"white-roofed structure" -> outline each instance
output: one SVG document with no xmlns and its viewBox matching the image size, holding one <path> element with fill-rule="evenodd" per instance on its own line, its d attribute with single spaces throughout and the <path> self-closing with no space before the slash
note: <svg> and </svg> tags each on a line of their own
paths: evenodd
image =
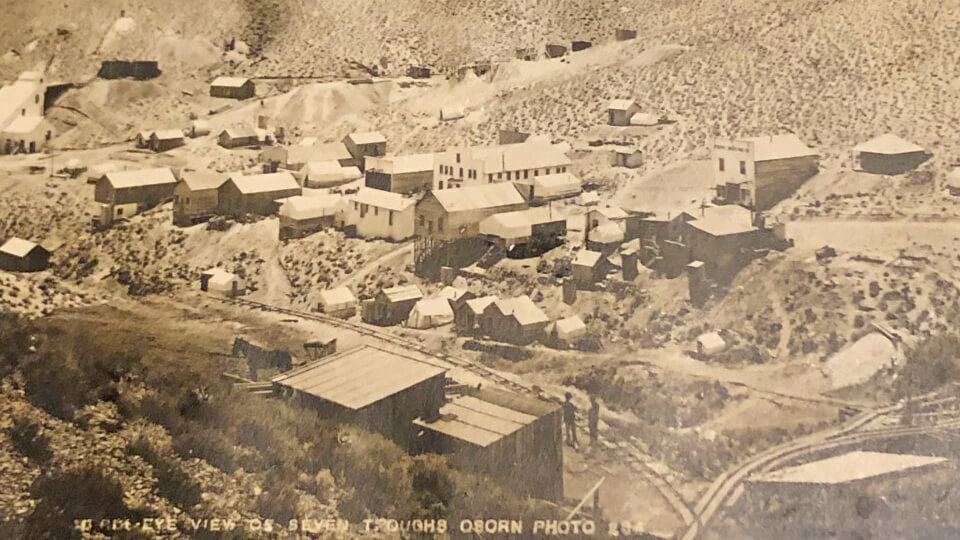
<svg viewBox="0 0 960 540">
<path fill-rule="evenodd" d="M 650 113 L 646 113 L 638 112 L 631 116 L 630 121 L 630 125 L 635 126 L 653 126 L 659 124 L 659 117 L 655 115 Z"/>
<path fill-rule="evenodd" d="M 625 234 L 623 224 L 611 221 L 590 229 L 587 235 L 587 245 L 588 249 L 608 254 L 612 253 L 619 246 L 624 242 Z"/>
<path fill-rule="evenodd" d="M 355 161 L 354 165 L 358 167 L 362 172 L 365 171 L 365 157 L 378 157 L 386 155 L 387 151 L 387 142 L 385 136 L 379 132 L 375 131 L 368 131 L 366 132 L 357 132 L 347 135 L 342 141 L 346 148 L 353 157 Z"/>
<path fill-rule="evenodd" d="M 579 178 L 569 172 L 535 176 L 533 179 L 513 181 L 522 195 L 528 202 L 537 204 L 564 198 L 578 196 L 582 191 L 582 184 Z"/>
<path fill-rule="evenodd" d="M 336 288 L 324 290 L 320 293 L 319 310 L 324 313 L 333 316 L 341 318 L 348 318 L 356 315 L 358 300 L 351 290 L 346 287 L 342 286 Z"/>
<path fill-rule="evenodd" d="M 508 182 L 478 185 L 430 192 L 416 204 L 416 232 L 418 236 L 449 240 L 475 237 L 479 235 L 479 223 L 484 219 L 494 214 L 526 209 L 528 204 L 513 184 Z"/>
<path fill-rule="evenodd" d="M 285 239 L 302 237 L 327 227 L 334 227 L 340 219 L 341 221 L 345 202 L 339 194 L 320 193 L 308 196 L 302 195 L 290 197 L 283 200 L 278 211 L 280 228 L 280 238 Z"/>
<path fill-rule="evenodd" d="M 211 127 L 209 121 L 201 119 L 196 119 L 191 121 L 188 131 L 190 137 L 194 138 L 211 134 Z"/>
<path fill-rule="evenodd" d="M 7 154 L 14 153 L 31 153 L 40 151 L 52 135 L 51 127 L 44 120 L 44 109 L 46 89 L 46 82 L 43 75 L 35 72 L 24 72 L 12 83 L 0 89 L 0 152 Z"/>
<path fill-rule="evenodd" d="M 238 216 L 245 214 L 266 215 L 273 215 L 278 209 L 277 200 L 295 196 L 302 194 L 302 188 L 290 172 L 278 172 L 265 174 L 249 175 L 237 174 L 232 176 L 219 188 L 219 213 L 227 215 Z"/>
<path fill-rule="evenodd" d="M 218 268 L 214 268 L 202 273 L 200 279 L 200 288 L 202 291 L 227 297 L 236 297 L 244 294 L 246 287 L 245 281 L 237 275 Z"/>
<path fill-rule="evenodd" d="M 190 170 L 184 170 L 181 174 L 181 178 L 174 191 L 173 219 L 175 224 L 179 226 L 188 226 L 206 219 L 216 214 L 219 203 L 219 189 L 228 178 L 228 174 L 205 170 L 200 171 Z"/>
<path fill-rule="evenodd" d="M 418 301 L 424 297 L 417 285 L 402 285 L 383 289 L 371 300 L 364 303 L 362 307 L 362 319 L 366 322 L 382 326 L 387 326 L 404 323 L 409 316 L 410 312 Z"/>
<path fill-rule="evenodd" d="M 725 350 L 727 346 L 725 341 L 718 332 L 715 331 L 702 334 L 696 338 L 696 347 L 698 356 L 705 357 L 719 353 Z"/>
<path fill-rule="evenodd" d="M 639 111 L 639 106 L 634 100 L 624 99 L 615 99 L 608 104 L 607 111 L 607 124 L 615 126 L 629 126 L 631 118 Z"/>
<path fill-rule="evenodd" d="M 555 322 L 553 330 L 557 339 L 567 344 L 573 343 L 587 335 L 587 326 L 579 316 L 576 315 L 560 319 Z"/>
<path fill-rule="evenodd" d="M 465 110 L 463 106 L 457 105 L 449 105 L 441 107 L 439 117 L 441 121 L 450 121 L 460 119 L 465 116 Z"/>
<path fill-rule="evenodd" d="M 911 171 L 929 158 L 929 154 L 921 147 L 890 133 L 886 133 L 856 146 L 854 150 L 855 168 L 867 173 L 889 175 L 898 175 Z"/>
<path fill-rule="evenodd" d="M 218 136 L 218 144 L 225 148 L 229 148 L 250 147 L 259 145 L 259 135 L 256 129 L 250 126 L 243 126 L 239 127 L 231 127 L 221 130 Z"/>
<path fill-rule="evenodd" d="M 529 344 L 545 336 L 544 331 L 550 320 L 544 312 L 525 294 L 517 297 L 506 299 L 497 299 L 487 306 L 479 320 L 480 331 L 491 338 L 496 340 L 519 345 Z"/>
<path fill-rule="evenodd" d="M 368 157 L 365 161 L 365 183 L 367 187 L 404 194 L 410 194 L 428 189 L 433 185 L 434 165 L 435 155 L 431 153 L 405 155 L 389 155 L 381 157 Z"/>
<path fill-rule="evenodd" d="M 724 204 L 738 204 L 765 211 L 793 193 L 808 179 L 819 171 L 819 154 L 809 147 L 793 133 L 757 137 L 719 138 L 714 141 L 713 152 L 713 168 L 717 186 L 717 199 Z"/>
<path fill-rule="evenodd" d="M 479 227 L 480 234 L 501 242 L 508 246 L 539 241 L 546 242 L 566 235 L 566 217 L 549 207 L 536 207 L 527 209 L 491 215 L 480 222 Z"/>
<path fill-rule="evenodd" d="M 96 181 L 94 199 L 100 205 L 99 224 L 107 226 L 117 219 L 129 217 L 143 210 L 157 205 L 173 197 L 178 181 L 169 167 L 137 170 L 108 172 Z"/>
<path fill-rule="evenodd" d="M 344 223 L 346 227 L 351 227 L 356 235 L 363 238 L 381 238 L 396 241 L 404 240 L 414 235 L 415 200 L 395 193 L 363 187 L 355 193 L 347 196 L 344 214 Z"/>
<path fill-rule="evenodd" d="M 235 99 L 248 99 L 254 96 L 256 91 L 255 85 L 253 81 L 249 79 L 241 77 L 235 77 L 221 76 L 212 81 L 210 87 L 210 96 L 217 97 Z"/>
<path fill-rule="evenodd" d="M 183 131 L 179 129 L 166 129 L 153 131 L 150 136 L 149 143 L 149 148 L 155 152 L 162 152 L 184 145 L 185 139 Z"/>
<path fill-rule="evenodd" d="M 464 302 L 458 304 L 454 310 L 455 322 L 458 334 L 463 335 L 469 335 L 478 330 L 480 318 L 487 307 L 499 298 L 493 295 L 488 295 L 469 299 Z"/>
<path fill-rule="evenodd" d="M 434 191 L 473 185 L 522 180 L 530 180 L 538 176 L 566 172 L 571 163 L 570 158 L 556 146 L 548 142 L 535 142 L 528 142 L 481 147 L 454 147 L 436 155 L 434 171 Z"/>
<path fill-rule="evenodd" d="M 603 280 L 610 269 L 610 265 L 603 253 L 586 249 L 582 249 L 577 251 L 571 263 L 571 274 L 574 281 L 578 287 L 589 287 Z"/>
<path fill-rule="evenodd" d="M 30 272 L 41 271 L 47 268 L 49 264 L 50 251 L 37 243 L 12 236 L 0 246 L 0 270 L 15 272 Z"/>
<path fill-rule="evenodd" d="M 454 322 L 454 314 L 452 308 L 448 299 L 439 295 L 438 297 L 421 299 L 415 304 L 408 317 L 405 325 L 410 328 L 421 329 L 427 329 L 442 326 Z"/>
<path fill-rule="evenodd" d="M 317 189 L 335 187 L 354 181 L 362 177 L 362 174 L 358 168 L 351 166 L 347 167 L 341 166 L 339 162 L 335 161 L 312 161 L 307 163 L 296 173 L 301 179 L 305 187 Z"/>
</svg>

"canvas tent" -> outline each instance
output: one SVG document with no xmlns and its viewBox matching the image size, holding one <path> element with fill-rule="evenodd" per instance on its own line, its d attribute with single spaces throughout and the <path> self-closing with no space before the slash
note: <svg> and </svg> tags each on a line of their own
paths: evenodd
<svg viewBox="0 0 960 540">
<path fill-rule="evenodd" d="M 454 319 L 454 314 L 449 301 L 446 297 L 434 297 L 418 301 L 411 311 L 406 323 L 408 328 L 425 329 L 432 328 L 452 323 Z"/>
<path fill-rule="evenodd" d="M 701 356 L 707 356 L 721 352 L 726 349 L 726 343 L 718 332 L 711 332 L 700 335 L 696 340 L 697 346 L 697 353 Z"/>
<path fill-rule="evenodd" d="M 325 290 L 320 293 L 320 298 L 319 307 L 321 312 L 331 315 L 343 318 L 349 317 L 356 313 L 357 300 L 353 293 L 346 287 L 339 287 L 337 288 Z"/>
</svg>

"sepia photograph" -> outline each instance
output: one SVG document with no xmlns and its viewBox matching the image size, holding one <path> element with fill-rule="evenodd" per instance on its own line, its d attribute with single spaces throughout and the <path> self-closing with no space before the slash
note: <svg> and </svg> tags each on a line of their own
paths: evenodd
<svg viewBox="0 0 960 540">
<path fill-rule="evenodd" d="M 951 540 L 960 536 L 960 0 L 0 0 L 0 540 L 326 539 Z"/>
</svg>

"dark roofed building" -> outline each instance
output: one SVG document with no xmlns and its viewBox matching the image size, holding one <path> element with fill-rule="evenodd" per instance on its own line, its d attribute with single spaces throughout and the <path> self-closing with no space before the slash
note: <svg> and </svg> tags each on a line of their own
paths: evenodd
<svg viewBox="0 0 960 540">
<path fill-rule="evenodd" d="M 251 98 L 255 95 L 255 85 L 253 81 L 249 79 L 241 77 L 218 77 L 210 84 L 210 96 L 217 97 L 243 100 Z"/>
<path fill-rule="evenodd" d="M 231 176 L 218 190 L 219 203 L 218 212 L 226 215 L 239 216 L 244 214 L 273 215 L 279 208 L 278 200 L 303 194 L 302 189 L 293 176 L 288 172 L 279 172 L 256 175 L 247 175 L 239 174 Z"/>
</svg>

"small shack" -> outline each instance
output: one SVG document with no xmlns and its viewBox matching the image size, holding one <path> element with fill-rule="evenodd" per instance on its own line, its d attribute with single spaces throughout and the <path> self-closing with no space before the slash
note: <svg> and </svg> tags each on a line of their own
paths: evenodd
<svg viewBox="0 0 960 540">
<path fill-rule="evenodd" d="M 624 99 L 615 99 L 609 103 L 607 110 L 608 112 L 608 124 L 615 126 L 629 126 L 631 118 L 640 111 L 639 106 L 634 100 Z"/>
<path fill-rule="evenodd" d="M 569 347 L 576 343 L 587 335 L 587 326 L 579 316 L 574 315 L 569 317 L 563 318 L 558 320 L 552 324 L 549 332 L 559 345 L 565 347 Z"/>
<path fill-rule="evenodd" d="M 158 62 L 154 60 L 142 60 L 138 61 L 124 60 L 107 60 L 102 62 L 96 77 L 103 79 L 114 79 L 131 78 L 137 80 L 146 80 L 158 77 L 161 73 L 158 66 Z"/>
<path fill-rule="evenodd" d="M 409 450 L 415 447 L 419 428 L 412 423 L 419 418 L 436 418 L 444 401 L 444 387 L 446 370 L 418 358 L 368 345 L 362 345 L 326 357 L 271 379 L 275 393 L 299 401 L 301 405 L 314 409 L 325 419 L 331 422 L 348 424 L 381 434 Z"/>
<path fill-rule="evenodd" d="M 429 153 L 395 156 L 371 157 L 366 159 L 365 182 L 366 187 L 397 193 L 408 194 L 425 191 L 432 186 L 434 175 L 434 153 Z"/>
<path fill-rule="evenodd" d="M 558 58 L 563 56 L 567 54 L 569 48 L 564 45 L 556 44 L 547 44 L 545 48 L 546 56 L 549 58 Z"/>
<path fill-rule="evenodd" d="M 181 172 L 181 178 L 174 189 L 173 220 L 174 224 L 182 227 L 189 226 L 208 219 L 216 214 L 219 201 L 218 190 L 228 178 L 226 174 L 208 170 L 200 171 L 189 170 Z"/>
<path fill-rule="evenodd" d="M 612 166 L 616 167 L 635 168 L 639 167 L 643 164 L 642 153 L 639 149 L 617 148 L 612 151 Z"/>
<path fill-rule="evenodd" d="M 198 119 L 191 121 L 188 131 L 191 138 L 195 138 L 208 135 L 211 133 L 211 128 L 209 122 L 206 120 Z"/>
<path fill-rule="evenodd" d="M 571 273 L 575 283 L 581 288 L 588 288 L 603 280 L 606 276 L 610 268 L 606 259 L 601 252 L 581 249 L 577 252 L 571 263 Z"/>
<path fill-rule="evenodd" d="M 386 155 L 387 142 L 385 136 L 380 133 L 375 131 L 369 132 L 358 132 L 347 135 L 342 142 L 355 160 L 355 164 L 362 172 L 365 171 L 365 158 L 369 156 L 374 157 L 380 157 Z"/>
<path fill-rule="evenodd" d="M 623 41 L 635 39 L 637 36 L 637 31 L 632 29 L 615 29 L 615 41 Z"/>
<path fill-rule="evenodd" d="M 525 294 L 517 297 L 508 299 L 497 299 L 486 307 L 479 321 L 480 332 L 494 340 L 517 345 L 526 345 L 543 338 L 545 334 L 545 330 L 550 320 L 542 310 Z"/>
<path fill-rule="evenodd" d="M 15 272 L 35 272 L 45 270 L 49 265 L 50 251 L 36 243 L 15 237 L 11 237 L 0 248 L 0 270 Z"/>
<path fill-rule="evenodd" d="M 438 297 L 421 299 L 415 304 L 408 317 L 406 323 L 407 328 L 424 329 L 428 329 L 437 327 L 452 323 L 454 320 L 454 314 L 448 298 L 440 296 Z"/>
<path fill-rule="evenodd" d="M 455 105 L 449 105 L 440 108 L 440 121 L 448 121 L 460 119 L 465 116 L 465 110 L 463 106 Z"/>
<path fill-rule="evenodd" d="M 854 148 L 856 168 L 866 173 L 886 175 L 898 175 L 911 171 L 927 160 L 931 156 L 921 147 L 892 134 L 886 133 L 859 145 Z"/>
<path fill-rule="evenodd" d="M 319 311 L 328 315 L 344 319 L 352 317 L 356 314 L 358 301 L 356 297 L 350 289 L 344 286 L 325 290 L 320 293 Z"/>
<path fill-rule="evenodd" d="M 162 152 L 185 145 L 184 133 L 181 130 L 173 129 L 168 130 L 161 130 L 155 131 L 150 135 L 149 144 L 150 149 L 155 152 Z"/>
<path fill-rule="evenodd" d="M 306 196 L 294 196 L 283 200 L 278 213 L 280 226 L 279 233 L 280 239 L 300 238 L 326 228 L 335 226 L 338 216 L 342 214 L 344 203 L 343 198 L 337 194 L 320 193 L 316 195 Z"/>
<path fill-rule="evenodd" d="M 580 40 L 576 40 L 571 42 L 571 51 L 576 52 L 584 50 L 592 47 L 592 42 L 588 41 Z"/>
<path fill-rule="evenodd" d="M 622 224 L 615 222 L 608 222 L 588 230 L 586 243 L 587 249 L 609 255 L 616 251 L 623 243 L 625 239 L 625 232 Z"/>
<path fill-rule="evenodd" d="M 496 296 L 491 295 L 469 299 L 462 303 L 457 304 L 454 309 L 455 325 L 458 335 L 472 335 L 478 331 L 479 327 L 479 322 L 485 309 L 492 303 L 499 298 Z"/>
<path fill-rule="evenodd" d="M 255 147 L 260 145 L 260 138 L 257 130 L 252 127 L 232 127 L 222 130 L 218 135 L 218 144 L 225 148 Z"/>
<path fill-rule="evenodd" d="M 230 298 L 245 294 L 246 285 L 244 280 L 235 274 L 227 272 L 221 269 L 215 268 L 200 274 L 200 290 Z"/>
<path fill-rule="evenodd" d="M 423 298 L 423 294 L 416 285 L 406 285 L 382 289 L 373 299 L 363 303 L 361 316 L 364 322 L 380 326 L 390 326 L 400 324 L 406 321 L 417 302 Z"/>
<path fill-rule="evenodd" d="M 217 77 L 210 85 L 210 95 L 214 97 L 234 99 L 242 100 L 254 97 L 256 90 L 254 82 L 249 79 L 241 77 L 224 77 Z"/>
<path fill-rule="evenodd" d="M 231 176 L 218 190 L 219 205 L 218 210 L 222 215 L 240 216 L 245 214 L 266 215 L 272 215 L 277 211 L 278 205 L 275 201 L 302 194 L 302 189 L 293 176 L 288 172 L 279 172 L 256 175 L 247 175 L 239 174 Z"/>
<path fill-rule="evenodd" d="M 697 337 L 696 342 L 696 348 L 697 356 L 701 358 L 705 358 L 721 352 L 725 350 L 727 345 L 724 339 L 720 336 L 719 332 L 714 331 L 705 333 Z"/>
</svg>

